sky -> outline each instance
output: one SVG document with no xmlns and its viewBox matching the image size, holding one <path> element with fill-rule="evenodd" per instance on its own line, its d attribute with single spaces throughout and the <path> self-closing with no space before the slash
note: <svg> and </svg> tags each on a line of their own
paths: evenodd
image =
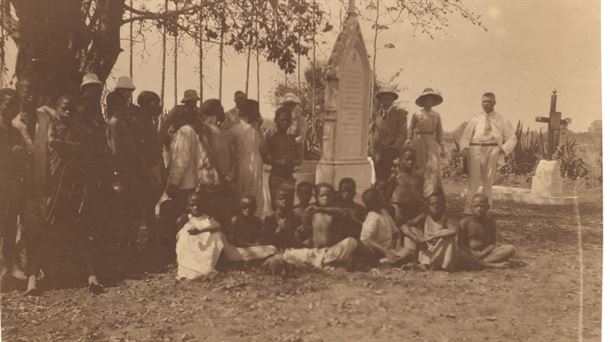
<svg viewBox="0 0 610 342">
<path fill-rule="evenodd" d="M 377 71 L 379 79 L 386 80 L 402 68 L 398 82 L 401 88 L 400 105 L 411 112 L 417 109 L 413 101 L 424 88 L 431 87 L 440 91 L 445 101 L 435 109 L 440 112 L 445 130 L 450 131 L 479 111 L 481 94 L 492 90 L 497 96 L 496 110 L 505 115 L 515 126 L 519 119 L 528 127 L 535 129 L 546 126 L 535 122 L 535 116 L 548 116 L 551 90 L 558 89 L 557 109 L 572 120 L 569 129 L 584 132 L 592 121 L 601 119 L 600 1 L 550 0 L 477 1 L 464 0 L 464 6 L 481 16 L 486 31 L 456 15 L 449 17 L 449 27 L 443 32 L 435 34 L 434 38 L 415 32 L 407 22 L 394 24 L 380 35 L 378 46 L 391 42 L 397 48 L 380 50 L 378 54 Z M 138 89 L 160 92 L 161 80 L 161 37 L 157 32 L 146 35 L 146 45 L 138 42 L 134 48 L 134 82 Z M 225 48 L 225 59 L 222 101 L 225 109 L 233 108 L 232 95 L 235 90 L 245 90 L 246 78 L 246 56 Z M 180 43 L 179 53 L 178 88 L 179 98 L 187 88 L 198 89 L 198 62 L 195 43 L 185 37 Z M 284 74 L 275 64 L 267 62 L 261 55 L 260 86 L 261 111 L 264 117 L 271 118 L 273 111 L 272 94 L 276 84 L 284 81 Z M 324 3 L 325 10 L 329 12 L 335 30 L 317 38 L 316 61 L 321 64 L 328 57 L 338 31 L 341 14 L 346 14 L 340 0 L 329 0 Z M 219 97 L 219 64 L 217 47 L 210 46 L 204 57 L 204 98 Z M 169 40 L 168 48 L 165 103 L 173 105 L 173 40 Z M 111 75 L 116 77 L 128 74 L 128 50 L 126 45 Z M 364 19 L 371 13 L 362 13 L 361 25 L 369 54 L 372 54 L 373 31 L 370 23 Z M 249 97 L 256 98 L 256 84 L 255 63 L 251 65 Z M 302 70 L 312 56 L 311 52 L 308 57 L 302 57 Z M 124 26 L 121 34 L 128 39 L 128 26 Z M 111 88 L 115 85 L 111 77 L 106 84 Z"/>
</svg>

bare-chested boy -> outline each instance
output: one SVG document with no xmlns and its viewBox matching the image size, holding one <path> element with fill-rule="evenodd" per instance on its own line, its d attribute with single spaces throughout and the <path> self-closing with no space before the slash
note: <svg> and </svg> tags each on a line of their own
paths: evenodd
<svg viewBox="0 0 610 342">
<path fill-rule="evenodd" d="M 301 246 L 296 237 L 296 230 L 302 223 L 300 218 L 294 213 L 290 205 L 290 197 L 293 195 L 291 189 L 280 188 L 276 195 L 274 213 L 264 218 L 264 230 L 265 242 L 281 249 L 302 247 Z"/>
<path fill-rule="evenodd" d="M 284 107 L 281 107 L 275 111 L 275 121 L 277 129 L 276 131 L 265 136 L 265 141 L 267 149 L 267 154 L 265 157 L 265 163 L 270 164 L 271 168 L 269 178 L 269 188 L 272 207 L 275 205 L 275 199 L 280 188 L 287 188 L 294 189 L 296 180 L 293 177 L 295 166 L 300 164 L 301 162 L 297 148 L 297 144 L 294 136 L 288 134 L 287 131 L 291 124 L 291 112 Z M 292 198 L 290 198 L 290 204 L 293 204 Z"/>
<path fill-rule="evenodd" d="M 307 209 L 303 226 L 299 229 L 304 240 L 304 245 L 311 248 L 291 249 L 286 250 L 281 257 L 284 262 L 297 266 L 313 266 L 321 269 L 327 266 L 340 266 L 349 265 L 358 243 L 355 238 L 346 236 L 345 221 L 350 215 L 349 211 L 335 206 L 335 192 L 331 184 L 325 183 L 320 183 L 315 188 L 316 202 Z"/>
<path fill-rule="evenodd" d="M 490 208 L 488 197 L 483 194 L 476 194 L 472 200 L 472 210 L 473 214 L 464 218 L 460 222 L 460 233 L 458 237 L 458 242 L 461 254 L 466 260 L 464 261 L 477 264 L 484 267 L 501 268 L 509 266 L 508 259 L 515 254 L 515 247 L 511 245 L 496 246 L 496 223 L 494 218 L 488 215 L 488 211 Z"/>
<path fill-rule="evenodd" d="M 355 220 L 350 220 L 346 222 L 349 236 L 359 239 L 362 228 L 362 223 L 366 218 L 368 211 L 366 207 L 354 201 L 354 198 L 356 194 L 356 183 L 354 179 L 347 177 L 340 180 L 339 185 L 339 189 L 337 199 L 337 206 L 349 210 Z"/>
<path fill-rule="evenodd" d="M 257 208 L 257 204 L 255 198 L 251 196 L 243 196 L 239 203 L 239 213 L 230 219 L 231 224 L 228 233 L 230 243 L 238 247 L 245 246 L 256 245 L 262 243 L 264 239 L 263 228 L 263 222 L 257 217 L 254 214 Z"/>
<path fill-rule="evenodd" d="M 400 159 L 399 166 L 399 171 L 397 177 L 392 181 L 390 203 L 394 207 L 396 214 L 396 223 L 399 227 L 406 222 L 416 217 L 423 212 L 424 206 L 423 195 L 423 178 L 415 172 L 415 150 L 408 148 L 404 150 Z"/>
<path fill-rule="evenodd" d="M 298 183 L 296 190 L 296 196 L 300 202 L 293 209 L 294 212 L 302 221 L 304 217 L 306 209 L 310 206 L 310 203 L 313 196 L 314 188 L 313 184 L 304 180 L 303 182 Z"/>
</svg>

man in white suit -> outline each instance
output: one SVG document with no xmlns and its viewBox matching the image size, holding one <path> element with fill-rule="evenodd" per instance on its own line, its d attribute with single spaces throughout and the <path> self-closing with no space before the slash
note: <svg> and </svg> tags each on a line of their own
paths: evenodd
<svg viewBox="0 0 610 342">
<path fill-rule="evenodd" d="M 482 95 L 482 112 L 473 116 L 464 131 L 459 144 L 462 155 L 468 158 L 468 165 L 469 187 L 465 205 L 465 213 L 471 214 L 471 201 L 479 186 L 483 186 L 483 192 L 489 199 L 491 205 L 492 195 L 492 187 L 498 165 L 502 165 L 505 161 L 505 157 L 512 152 L 516 144 L 516 136 L 512 126 L 506 118 L 494 110 L 496 99 L 494 93 L 489 92 Z"/>
</svg>

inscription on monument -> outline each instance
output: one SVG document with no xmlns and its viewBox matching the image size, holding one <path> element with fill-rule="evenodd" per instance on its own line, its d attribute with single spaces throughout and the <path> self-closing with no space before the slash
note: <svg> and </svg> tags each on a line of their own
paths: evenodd
<svg viewBox="0 0 610 342">
<path fill-rule="evenodd" d="M 363 128 L 363 114 L 365 110 L 365 92 L 366 88 L 364 71 L 360 53 L 353 47 L 347 56 L 345 63 L 339 71 L 339 101 L 337 123 L 337 156 L 340 158 L 357 158 L 363 156 L 363 149 L 362 138 L 364 133 Z"/>
</svg>

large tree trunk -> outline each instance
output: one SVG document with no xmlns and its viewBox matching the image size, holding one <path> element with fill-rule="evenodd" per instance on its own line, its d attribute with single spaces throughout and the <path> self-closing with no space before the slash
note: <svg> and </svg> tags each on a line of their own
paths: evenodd
<svg viewBox="0 0 610 342">
<path fill-rule="evenodd" d="M 97 0 L 94 8 L 87 7 L 88 1 L 74 0 L 12 0 L 16 15 L 19 20 L 19 37 L 17 41 L 18 53 L 15 71 L 18 78 L 27 77 L 39 84 L 42 99 L 46 104 L 51 103 L 64 94 L 77 94 L 82 76 L 85 72 L 95 72 L 103 83 L 112 69 L 121 51 L 120 44 L 120 29 L 122 22 L 124 0 Z"/>
</svg>

